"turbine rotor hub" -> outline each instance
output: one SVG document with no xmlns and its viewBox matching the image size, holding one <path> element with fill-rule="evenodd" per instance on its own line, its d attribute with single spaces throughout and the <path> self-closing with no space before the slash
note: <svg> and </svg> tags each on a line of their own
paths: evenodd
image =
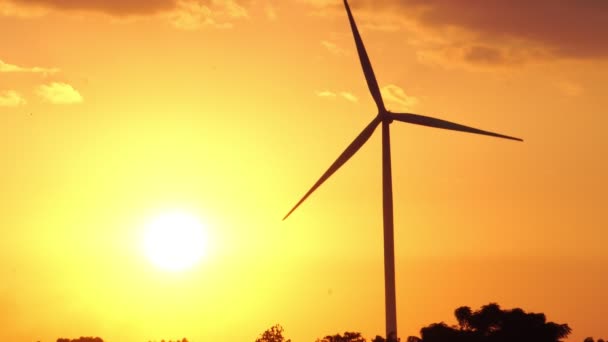
<svg viewBox="0 0 608 342">
<path fill-rule="evenodd" d="M 383 110 L 378 113 L 378 117 L 383 121 L 381 122 L 385 122 L 388 124 L 392 123 L 393 121 L 392 117 L 389 115 L 391 114 L 390 112 L 386 110 Z"/>
</svg>

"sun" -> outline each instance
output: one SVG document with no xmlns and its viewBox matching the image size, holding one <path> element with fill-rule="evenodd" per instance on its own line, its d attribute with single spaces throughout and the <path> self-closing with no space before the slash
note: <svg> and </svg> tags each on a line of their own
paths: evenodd
<svg viewBox="0 0 608 342">
<path fill-rule="evenodd" d="M 146 224 L 143 241 L 144 253 L 151 263 L 164 270 L 171 271 L 183 271 L 191 268 L 197 264 L 205 254 L 207 245 L 207 241 L 202 223 L 196 216 L 180 211 L 173 211 L 161 214 L 153 218 Z"/>
</svg>

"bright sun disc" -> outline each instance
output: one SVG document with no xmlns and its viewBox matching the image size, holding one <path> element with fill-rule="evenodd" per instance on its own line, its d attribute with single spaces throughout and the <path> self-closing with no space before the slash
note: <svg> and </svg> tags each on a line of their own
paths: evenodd
<svg viewBox="0 0 608 342">
<path fill-rule="evenodd" d="M 171 271 L 181 271 L 190 268 L 196 264 L 204 254 L 206 245 L 206 239 L 203 230 L 203 226 L 195 216 L 177 211 L 160 215 L 151 220 L 146 227 L 144 239 L 144 247 L 145 253 L 149 260 L 155 265 L 163 269 Z"/>
</svg>

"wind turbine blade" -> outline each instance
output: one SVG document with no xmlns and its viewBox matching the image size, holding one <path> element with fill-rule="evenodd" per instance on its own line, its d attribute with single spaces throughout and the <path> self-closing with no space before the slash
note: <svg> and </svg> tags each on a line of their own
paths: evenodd
<svg viewBox="0 0 608 342">
<path fill-rule="evenodd" d="M 287 214 L 283 219 L 284 220 L 288 218 L 303 202 L 335 172 L 351 158 L 365 143 L 371 136 L 378 125 L 381 121 L 377 116 L 354 140 L 343 152 L 337 159 L 319 179 L 312 187 L 300 200 Z"/>
<path fill-rule="evenodd" d="M 370 61 L 351 11 L 349 6 L 347 0 L 344 0 L 344 4 L 348 15 L 356 46 L 359 57 L 370 92 L 377 106 L 379 111 L 384 111 L 385 109 L 380 90 Z"/>
<path fill-rule="evenodd" d="M 523 141 L 522 139 L 501 134 L 482 130 L 459 124 L 431 117 L 407 113 L 389 113 L 390 117 L 394 120 L 400 121 L 408 123 L 444 129 L 491 136 L 501 138 L 519 141 Z"/>
</svg>

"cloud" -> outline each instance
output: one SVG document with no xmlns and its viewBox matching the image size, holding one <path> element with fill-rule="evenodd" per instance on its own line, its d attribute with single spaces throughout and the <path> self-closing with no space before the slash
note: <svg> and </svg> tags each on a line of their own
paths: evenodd
<svg viewBox="0 0 608 342">
<path fill-rule="evenodd" d="M 248 12 L 244 6 L 238 4 L 236 0 L 213 0 L 212 3 L 215 6 L 219 8 L 224 8 L 227 15 L 233 18 L 241 18 L 248 17 Z"/>
<path fill-rule="evenodd" d="M 196 2 L 189 1 L 180 2 L 179 7 L 169 14 L 169 19 L 175 27 L 186 30 L 194 30 L 207 25 L 220 26 L 213 18 L 212 13 L 209 7 L 200 4 Z"/>
<path fill-rule="evenodd" d="M 0 92 L 0 107 L 15 107 L 26 104 L 26 101 L 18 92 L 10 90 L 8 91 Z"/>
<path fill-rule="evenodd" d="M 322 97 L 335 97 L 338 95 L 335 93 L 327 90 L 325 91 L 317 91 L 316 94 L 317 96 Z"/>
<path fill-rule="evenodd" d="M 15 17 L 26 18 L 39 17 L 44 15 L 48 12 L 44 9 L 39 7 L 27 6 L 23 6 L 10 1 L 11 0 L 0 0 L 0 16 L 10 16 Z"/>
<path fill-rule="evenodd" d="M 551 60 L 554 58 L 548 51 L 538 47 L 526 46 L 519 44 L 495 46 L 477 43 L 473 41 L 464 41 L 455 39 L 456 43 L 424 43 L 419 45 L 416 54 L 419 61 L 425 64 L 438 65 L 449 69 L 454 68 L 463 68 L 473 70 L 490 70 L 502 67 L 507 67 L 513 65 L 519 65 L 531 62 L 537 62 Z"/>
<path fill-rule="evenodd" d="M 403 89 L 395 85 L 390 84 L 381 88 L 381 93 L 384 100 L 391 103 L 396 104 L 400 110 L 404 110 L 406 111 L 417 105 L 420 101 L 415 97 L 407 95 Z"/>
<path fill-rule="evenodd" d="M 278 17 L 276 8 L 270 3 L 267 3 L 264 8 L 265 13 L 267 18 L 272 21 L 278 20 L 277 19 Z"/>
<path fill-rule="evenodd" d="M 102 12 L 108 14 L 120 16 L 137 15 L 147 15 L 169 10 L 176 7 L 176 0 L 84 0 L 80 1 L 70 0 L 1 0 L 2 2 L 23 8 L 45 8 L 59 10 L 71 11 L 78 10 Z"/>
<path fill-rule="evenodd" d="M 581 0 L 571 1 L 537 0 L 532 1 L 524 0 L 467 0 L 463 1 L 443 0 L 402 0 L 400 1 L 387 1 L 404 13 L 410 12 L 412 7 L 418 10 L 417 21 L 428 28 L 433 27 L 445 30 L 451 27 L 457 27 L 477 34 L 477 40 L 486 43 L 493 42 L 495 46 L 516 41 L 524 41 L 534 45 L 541 45 L 556 56 L 577 58 L 598 57 L 608 57 L 608 0 Z"/>
<path fill-rule="evenodd" d="M 323 91 L 318 91 L 317 90 L 316 95 L 323 98 L 335 98 L 340 97 L 346 100 L 354 103 L 358 102 L 358 98 L 353 94 L 349 92 L 344 91 L 340 92 L 335 92 L 327 90 Z"/>
<path fill-rule="evenodd" d="M 7 63 L 1 60 L 0 61 L 0 73 L 32 73 L 51 74 L 59 72 L 59 69 L 55 68 L 29 67 L 24 67 L 12 64 Z"/>
<path fill-rule="evenodd" d="M 343 97 L 345 99 L 351 102 L 358 102 L 358 98 L 356 96 L 349 92 L 340 92 L 339 95 Z"/>
<path fill-rule="evenodd" d="M 218 28 L 232 28 L 231 19 L 248 17 L 248 13 L 246 9 L 233 0 L 218 0 L 206 1 L 184 0 L 178 0 L 175 9 L 168 13 L 169 19 L 175 27 L 186 30 L 194 30 L 206 26 L 210 26 Z"/>
<path fill-rule="evenodd" d="M 581 95 L 585 92 L 583 86 L 577 83 L 572 82 L 568 81 L 562 81 L 555 84 L 555 85 L 560 92 L 564 95 L 570 97 L 576 97 Z"/>
<path fill-rule="evenodd" d="M 428 0 L 352 0 L 351 5 L 361 27 L 388 30 L 395 30 L 400 26 L 416 33 L 407 40 L 422 42 L 420 49 L 448 51 L 459 48 L 470 53 L 461 55 L 467 63 L 476 64 L 496 65 L 522 62 L 528 59 L 565 58 L 608 58 L 608 0 Z M 168 15 L 178 27 L 190 29 L 210 25 L 221 27 L 231 27 L 231 19 L 247 17 L 247 6 L 259 5 L 260 1 L 231 0 L 6 0 L 0 0 L 0 15 L 27 15 L 27 10 L 92 11 L 118 16 Z M 292 0 L 306 3 L 320 13 L 344 16 L 344 10 L 340 1 L 332 0 Z M 269 18 L 276 18 L 276 12 L 270 4 L 263 8 Z M 505 49 L 511 45 L 514 49 Z"/>
<path fill-rule="evenodd" d="M 335 3 L 335 1 L 331 0 L 301 0 L 301 2 L 305 2 L 308 3 L 313 6 L 318 8 L 322 8 L 332 6 L 336 6 Z"/>
<path fill-rule="evenodd" d="M 339 47 L 335 44 L 331 42 L 324 40 L 322 40 L 321 43 L 322 46 L 326 48 L 329 52 L 335 55 L 345 55 L 347 54 L 345 50 Z"/>
<path fill-rule="evenodd" d="M 248 11 L 241 3 L 247 0 L 0 0 L 0 15 L 26 17 L 24 16 L 42 15 L 50 11 L 73 12 L 92 12 L 101 13 L 117 17 L 132 17 L 155 16 L 164 18 L 177 28 L 187 30 L 195 30 L 203 27 L 232 28 L 234 19 L 248 18 Z"/>
<path fill-rule="evenodd" d="M 233 25 L 229 20 L 248 17 L 248 10 L 237 0 L 84 0 L 80 1 L 72 0 L 0 0 L 0 14 L 4 15 L 27 16 L 27 12 L 47 12 L 51 10 L 66 12 L 84 11 L 102 13 L 113 16 L 122 17 L 158 16 L 166 18 L 178 28 L 191 30 L 207 26 L 222 28 L 228 28 Z"/>
<path fill-rule="evenodd" d="M 55 82 L 45 85 L 41 85 L 38 89 L 37 94 L 46 101 L 53 104 L 74 104 L 83 102 L 83 98 L 80 93 L 69 84 L 57 82 Z"/>
<path fill-rule="evenodd" d="M 459 50 L 458 56 L 467 64 L 500 65 L 525 62 L 531 60 L 545 60 L 559 58 L 577 59 L 600 58 L 608 58 L 608 0 L 460 0 L 352 0 L 351 5 L 361 27 L 381 27 L 394 28 L 396 24 L 402 30 L 408 31 L 408 41 L 426 55 L 443 52 L 454 54 Z M 306 2 L 313 7 L 335 15 L 344 15 L 344 10 L 338 1 L 312 0 L 300 0 Z"/>
</svg>

